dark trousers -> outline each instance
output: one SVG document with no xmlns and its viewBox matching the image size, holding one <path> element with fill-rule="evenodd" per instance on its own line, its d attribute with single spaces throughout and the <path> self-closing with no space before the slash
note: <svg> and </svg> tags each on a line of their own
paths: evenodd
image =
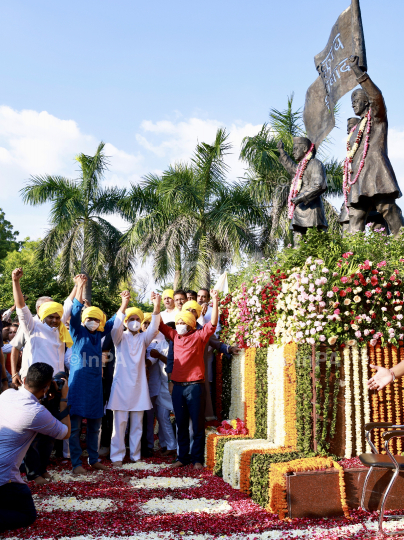
<svg viewBox="0 0 404 540">
<path fill-rule="evenodd" d="M 178 447 L 179 445 L 178 459 L 182 464 L 194 463 L 199 463 L 204 464 L 205 428 L 205 385 L 203 383 L 184 386 L 174 385 L 172 396 L 173 405 L 178 431 Z M 193 442 L 191 454 L 190 453 L 189 422 L 189 418 L 191 418 L 193 431 Z"/>
<path fill-rule="evenodd" d="M 37 515 L 33 499 L 29 487 L 25 484 L 12 482 L 0 486 L 0 533 L 10 530 L 27 527 L 36 521 Z"/>
<path fill-rule="evenodd" d="M 27 479 L 30 481 L 38 477 L 43 475 L 46 471 L 54 445 L 55 439 L 43 434 L 37 433 L 26 454 L 24 460 L 25 467 L 27 475 Z"/>
</svg>

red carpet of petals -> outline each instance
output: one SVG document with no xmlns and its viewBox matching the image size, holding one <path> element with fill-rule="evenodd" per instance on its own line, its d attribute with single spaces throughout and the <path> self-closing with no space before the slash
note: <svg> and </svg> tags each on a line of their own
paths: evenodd
<svg viewBox="0 0 404 540">
<path fill-rule="evenodd" d="M 299 538 L 303 539 L 314 538 L 332 539 L 345 538 L 362 538 L 366 530 L 362 525 L 354 534 L 344 532 L 344 528 L 367 521 L 370 517 L 359 511 L 353 512 L 351 520 L 341 519 L 327 519 L 319 520 L 301 519 L 290 522 L 282 522 L 254 503 L 245 495 L 234 489 L 207 470 L 198 471 L 189 466 L 177 469 L 162 469 L 155 471 L 114 469 L 97 476 L 97 481 L 52 482 L 45 486 L 37 486 L 31 482 L 30 487 L 33 494 L 45 500 L 51 497 L 75 497 L 80 500 L 97 499 L 112 499 L 114 506 L 113 510 L 95 511 L 66 511 L 58 509 L 51 512 L 40 512 L 36 523 L 28 529 L 9 532 L 3 538 L 67 538 L 80 536 L 107 537 L 134 537 L 140 533 L 149 533 L 154 539 L 160 534 L 171 533 L 164 539 L 191 538 L 197 535 L 206 535 L 210 538 L 230 537 L 244 539 L 257 540 L 274 538 L 283 539 L 296 538 L 296 530 L 305 531 Z M 210 500 L 227 501 L 231 507 L 230 511 L 218 514 L 198 513 L 174 514 L 159 514 L 151 515 L 144 512 L 141 506 L 151 499 L 164 499 L 168 497 L 181 501 L 205 498 Z M 130 483 L 131 479 L 141 479 L 149 476 L 160 477 L 198 478 L 201 483 L 199 487 L 175 489 L 135 489 Z M 69 463 L 61 460 L 52 461 L 50 471 L 70 470 Z M 166 459 L 152 458 L 145 461 L 154 464 L 169 463 Z M 326 533 L 330 529 L 334 529 L 341 528 L 340 532 Z M 94 475 L 93 471 L 89 469 L 89 475 Z M 317 528 L 317 533 L 313 531 L 312 527 Z M 356 466 L 356 462 L 352 462 L 351 466 Z M 268 535 L 263 533 L 273 531 Z"/>
</svg>

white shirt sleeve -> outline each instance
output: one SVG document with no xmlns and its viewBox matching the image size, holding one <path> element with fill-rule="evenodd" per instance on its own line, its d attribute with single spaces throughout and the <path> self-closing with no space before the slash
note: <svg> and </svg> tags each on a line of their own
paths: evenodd
<svg viewBox="0 0 404 540">
<path fill-rule="evenodd" d="M 2 321 L 6 321 L 11 322 L 11 319 L 12 309 L 10 308 L 3 313 L 2 317 Z"/>
<path fill-rule="evenodd" d="M 64 325 L 67 322 L 71 315 L 73 305 L 73 301 L 72 301 L 69 296 L 64 302 L 63 309 L 63 313 L 61 321 Z"/>
<path fill-rule="evenodd" d="M 17 313 L 20 325 L 23 329 L 24 334 L 26 334 L 31 335 L 34 331 L 35 323 L 33 319 L 32 315 L 27 305 L 26 305 L 22 308 L 16 308 Z"/>
<path fill-rule="evenodd" d="M 149 325 L 149 326 L 144 334 L 144 338 L 146 347 L 148 347 L 153 340 L 157 335 L 159 331 L 160 319 L 160 314 L 156 314 L 158 315 L 152 315 L 152 319 Z"/>
<path fill-rule="evenodd" d="M 7 343 L 9 344 L 5 344 L 2 348 L 2 350 L 3 354 L 7 354 L 11 352 L 12 348 L 12 347 L 11 343 Z"/>
<path fill-rule="evenodd" d="M 124 325 L 123 323 L 126 316 L 123 312 L 119 310 L 116 315 L 116 318 L 115 318 L 113 327 L 111 331 L 111 336 L 114 343 L 114 345 L 119 345 L 123 337 Z"/>
</svg>

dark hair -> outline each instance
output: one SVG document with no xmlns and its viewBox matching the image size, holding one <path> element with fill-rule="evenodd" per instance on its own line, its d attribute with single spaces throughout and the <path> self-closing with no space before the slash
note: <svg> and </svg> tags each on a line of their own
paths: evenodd
<svg viewBox="0 0 404 540">
<path fill-rule="evenodd" d="M 3 321 L 3 329 L 8 328 L 11 326 L 11 323 L 7 321 Z"/>
<path fill-rule="evenodd" d="M 171 322 L 166 323 L 166 326 L 168 326 L 173 329 L 175 329 L 175 323 L 173 321 L 169 321 Z"/>
<path fill-rule="evenodd" d="M 193 290 L 189 289 L 186 292 L 186 293 L 191 295 L 197 297 L 197 292 Z"/>
<path fill-rule="evenodd" d="M 207 293 L 208 298 L 210 298 L 210 293 L 209 289 L 205 288 L 201 288 L 198 290 L 206 291 Z"/>
<path fill-rule="evenodd" d="M 186 294 L 185 290 L 181 289 L 177 289 L 174 293 L 174 297 L 179 294 L 183 295 L 185 298 L 185 299 L 187 298 L 187 294 Z"/>
<path fill-rule="evenodd" d="M 45 388 L 53 378 L 53 373 L 54 371 L 51 365 L 42 362 L 38 362 L 31 365 L 28 370 L 25 382 L 29 388 L 37 392 Z"/>
</svg>

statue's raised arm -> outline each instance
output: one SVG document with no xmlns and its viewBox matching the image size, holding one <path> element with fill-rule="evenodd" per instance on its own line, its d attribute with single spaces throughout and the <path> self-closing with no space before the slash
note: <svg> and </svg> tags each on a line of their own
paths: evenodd
<svg viewBox="0 0 404 540">
<path fill-rule="evenodd" d="M 397 235 L 404 224 L 401 211 L 395 200 L 401 196 L 401 192 L 387 152 L 387 136 L 388 132 L 387 109 L 381 92 L 366 73 L 358 65 L 358 56 L 351 56 L 348 63 L 356 76 L 361 88 L 354 91 L 351 98 L 353 110 L 358 117 L 358 124 L 352 128 L 348 140 L 348 151 L 344 169 L 344 193 L 346 206 L 349 211 L 349 229 L 351 233 L 364 230 L 368 213 L 375 209 L 381 214 L 386 221 L 392 234 Z"/>
</svg>

